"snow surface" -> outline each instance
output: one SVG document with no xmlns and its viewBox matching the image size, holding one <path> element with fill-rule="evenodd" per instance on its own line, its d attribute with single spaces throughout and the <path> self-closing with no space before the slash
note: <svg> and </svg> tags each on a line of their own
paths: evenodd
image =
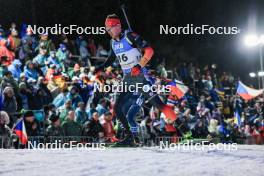
<svg viewBox="0 0 264 176">
<path fill-rule="evenodd" d="M 71 150 L 16 150 L 12 149 L 6 150 L 0 150 L 0 174 L 5 176 L 10 175 L 62 175 L 105 176 L 103 175 L 115 176 L 136 175 L 153 176 L 157 175 L 162 176 L 172 175 L 171 176 L 181 175 L 184 176 L 188 175 L 192 176 L 203 175 L 218 176 L 222 175 L 226 176 L 230 175 L 234 176 L 247 175 L 253 176 L 257 175 L 264 176 L 264 146 L 242 145 L 235 151 L 212 150 L 196 151 L 192 150 L 187 151 L 183 150 L 160 150 L 156 148 L 110 148 L 105 150 L 95 151 L 85 149 L 79 150 L 75 149 Z"/>
</svg>

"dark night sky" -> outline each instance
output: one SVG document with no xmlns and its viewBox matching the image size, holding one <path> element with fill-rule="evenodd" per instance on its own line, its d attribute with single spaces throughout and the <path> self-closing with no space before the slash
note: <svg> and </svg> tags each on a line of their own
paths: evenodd
<svg viewBox="0 0 264 176">
<path fill-rule="evenodd" d="M 221 67 L 239 75 L 246 77 L 250 71 L 255 71 L 259 65 L 259 60 L 257 48 L 246 48 L 243 43 L 243 38 L 249 31 L 256 30 L 256 32 L 264 34 L 264 1 L 262 0 L 167 0 L 127 0 L 127 13 L 133 29 L 151 43 L 156 51 L 156 57 L 166 57 L 167 63 L 174 62 L 178 60 L 193 60 L 200 62 L 216 63 L 221 65 Z M 36 24 L 44 26 L 53 25 L 57 23 L 65 25 L 76 24 L 83 26 L 103 26 L 105 18 L 107 14 L 115 13 L 123 18 L 119 5 L 118 0 L 21 0 L 0 0 L 0 24 L 6 26 L 12 22 L 21 23 Z M 193 24 L 197 25 L 208 24 L 214 26 L 236 26 L 241 29 L 241 33 L 237 35 L 203 35 L 199 36 L 195 35 L 159 35 L 159 24 L 166 24 L 174 26 L 184 26 L 187 24 Z M 107 46 L 109 38 L 105 35 L 95 36 Z"/>
</svg>

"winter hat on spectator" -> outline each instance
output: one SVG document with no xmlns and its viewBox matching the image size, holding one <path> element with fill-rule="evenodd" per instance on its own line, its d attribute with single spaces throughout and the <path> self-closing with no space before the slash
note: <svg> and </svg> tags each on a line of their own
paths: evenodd
<svg viewBox="0 0 264 176">
<path fill-rule="evenodd" d="M 113 114 L 109 111 L 106 111 L 104 114 L 106 116 L 111 115 Z"/>
<path fill-rule="evenodd" d="M 69 87 L 69 89 L 72 94 L 73 90 L 76 94 L 77 93 L 79 92 L 79 90 L 76 86 L 73 86 Z"/>
<path fill-rule="evenodd" d="M 38 78 L 38 83 L 40 83 L 44 81 L 45 79 L 45 78 L 41 76 L 39 77 Z"/>
<path fill-rule="evenodd" d="M 23 64 L 19 61 L 21 60 L 15 59 L 13 62 L 14 66 L 15 65 L 21 66 Z"/>
<path fill-rule="evenodd" d="M 29 110 L 30 111 L 26 111 L 24 114 L 24 117 L 29 117 L 34 116 L 33 111 Z"/>
<path fill-rule="evenodd" d="M 55 122 L 59 119 L 59 116 L 55 114 L 51 114 L 49 118 L 50 121 L 54 123 Z"/>
<path fill-rule="evenodd" d="M 0 111 L 0 120 L 4 121 L 4 122 L 7 126 L 10 122 L 10 119 L 8 115 L 5 111 Z"/>
<path fill-rule="evenodd" d="M 56 51 L 52 50 L 51 50 L 49 54 L 52 55 L 52 54 L 56 54 Z"/>
<path fill-rule="evenodd" d="M 41 46 L 39 48 L 43 50 L 46 50 L 47 48 L 46 44 L 44 42 L 40 42 L 39 46 Z"/>
<path fill-rule="evenodd" d="M 47 31 L 45 32 L 39 36 L 48 36 L 48 32 Z"/>
<path fill-rule="evenodd" d="M 80 72 L 83 73 L 84 73 L 85 67 L 80 67 Z"/>
<path fill-rule="evenodd" d="M 35 83 L 37 81 L 35 79 L 31 78 L 30 78 L 26 81 L 29 83 Z"/>
<path fill-rule="evenodd" d="M 23 39 L 21 40 L 22 44 L 25 44 L 23 45 L 27 44 L 28 41 L 26 39 Z"/>
<path fill-rule="evenodd" d="M 11 30 L 11 33 L 16 33 L 17 35 L 18 32 L 15 28 L 11 28 L 10 32 Z"/>
<path fill-rule="evenodd" d="M 56 69 L 56 65 L 55 64 L 51 64 L 50 67 L 50 68 L 55 69 Z"/>
<path fill-rule="evenodd" d="M 81 79 L 76 76 L 75 75 L 72 79 L 72 81 L 77 81 Z"/>
<path fill-rule="evenodd" d="M 96 76 L 92 76 L 90 79 L 91 81 L 95 81 L 96 80 Z"/>
<path fill-rule="evenodd" d="M 88 75 L 84 73 L 81 73 L 79 76 L 80 79 L 82 79 L 86 77 L 88 77 Z"/>
<path fill-rule="evenodd" d="M 94 72 L 95 71 L 95 67 L 93 66 L 91 66 L 90 69 L 91 72 Z"/>
<path fill-rule="evenodd" d="M 11 74 L 12 76 L 12 72 L 7 70 L 4 70 L 3 75 L 6 76 Z"/>
<path fill-rule="evenodd" d="M 20 75 L 20 79 L 21 78 L 25 77 L 25 73 L 21 73 Z"/>
<path fill-rule="evenodd" d="M 14 96 L 14 91 L 12 87 L 7 86 L 7 87 L 4 88 L 3 93 L 4 94 L 8 94 L 6 93 L 11 92 Z"/>
<path fill-rule="evenodd" d="M 25 83 L 23 82 L 22 81 L 19 85 L 19 89 L 26 89 L 27 87 Z"/>
<path fill-rule="evenodd" d="M 33 32 L 32 28 L 30 27 L 29 27 L 26 29 L 27 35 L 31 35 Z"/>
<path fill-rule="evenodd" d="M 98 103 L 100 104 L 105 103 L 107 102 L 105 98 L 101 98 Z"/>
<path fill-rule="evenodd" d="M 122 77 L 123 76 L 119 75 L 118 74 L 117 79 L 121 79 Z"/>
<path fill-rule="evenodd" d="M 64 44 L 60 44 L 59 46 L 61 50 L 66 50 L 66 45 Z"/>
</svg>

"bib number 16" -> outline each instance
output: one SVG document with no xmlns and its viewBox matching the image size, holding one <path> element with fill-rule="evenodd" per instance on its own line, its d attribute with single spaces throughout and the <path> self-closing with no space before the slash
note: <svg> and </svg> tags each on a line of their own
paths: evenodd
<svg viewBox="0 0 264 176">
<path fill-rule="evenodd" d="M 117 56 L 117 57 L 120 63 L 121 62 L 126 62 L 128 59 L 128 57 L 124 54 L 120 55 Z"/>
</svg>

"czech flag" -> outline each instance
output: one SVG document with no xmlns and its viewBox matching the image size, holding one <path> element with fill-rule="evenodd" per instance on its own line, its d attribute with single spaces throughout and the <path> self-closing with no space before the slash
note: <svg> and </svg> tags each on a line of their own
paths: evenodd
<svg viewBox="0 0 264 176">
<path fill-rule="evenodd" d="M 25 145 L 27 143 L 28 139 L 26 131 L 24 122 L 23 118 L 17 122 L 13 130 L 14 130 L 14 131 L 19 138 L 21 144 Z"/>
<path fill-rule="evenodd" d="M 263 94 L 264 89 L 259 90 L 251 88 L 245 85 L 240 81 L 239 82 L 237 90 L 237 94 L 241 96 L 243 99 L 248 100 L 252 99 L 262 94 Z"/>
<path fill-rule="evenodd" d="M 189 90 L 187 86 L 186 86 L 181 82 L 176 80 L 171 82 L 167 85 L 170 85 L 171 89 L 171 95 L 175 95 L 180 99 L 184 96 L 187 91 Z"/>
</svg>

